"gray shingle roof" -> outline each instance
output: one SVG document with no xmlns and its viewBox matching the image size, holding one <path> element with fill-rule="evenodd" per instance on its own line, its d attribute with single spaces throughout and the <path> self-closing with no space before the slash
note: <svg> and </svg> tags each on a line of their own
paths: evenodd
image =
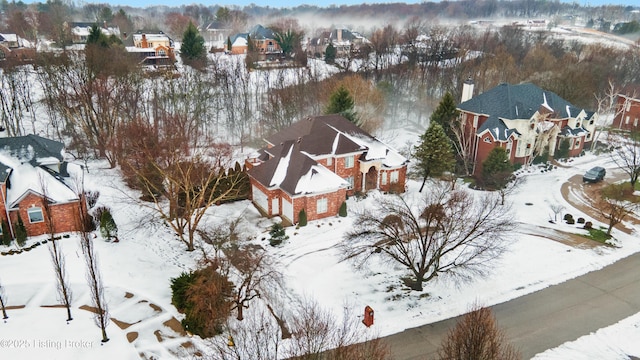
<svg viewBox="0 0 640 360">
<path fill-rule="evenodd" d="M 23 162 L 29 162 L 34 166 L 44 164 L 43 160 L 47 158 L 54 158 L 61 162 L 63 161 L 63 156 L 62 152 L 64 147 L 63 143 L 41 137 L 37 135 L 30 134 L 30 135 L 14 137 L 8 137 L 0 138 L 0 150 L 8 151 L 12 156 Z"/>
<path fill-rule="evenodd" d="M 487 130 L 489 131 L 493 138 L 497 141 L 506 141 L 513 135 L 519 136 L 521 134 L 515 129 L 509 129 L 504 122 L 500 119 L 496 117 L 490 117 L 487 121 L 482 124 L 477 131 L 478 134 L 482 133 Z"/>
<path fill-rule="evenodd" d="M 458 105 L 459 109 L 473 113 L 490 115 L 488 117 L 495 117 L 507 119 L 528 119 L 545 104 L 552 109 L 555 118 L 559 118 L 575 117 L 582 109 L 576 107 L 552 92 L 544 90 L 535 85 L 528 83 L 513 85 L 503 83 Z"/>
</svg>

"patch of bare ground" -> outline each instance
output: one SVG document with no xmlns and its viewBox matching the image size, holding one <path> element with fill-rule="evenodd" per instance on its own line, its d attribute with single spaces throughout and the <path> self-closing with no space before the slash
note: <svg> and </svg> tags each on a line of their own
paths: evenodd
<svg viewBox="0 0 640 360">
<path fill-rule="evenodd" d="M 126 334 L 127 339 L 129 343 L 131 343 L 135 341 L 138 337 L 138 332 L 130 332 Z"/>
<path fill-rule="evenodd" d="M 120 329 L 124 330 L 133 325 L 132 323 L 128 323 L 123 321 L 121 321 L 115 318 L 111 318 L 111 322 L 112 320 Z M 141 321 L 136 322 L 137 323 Z"/>
<path fill-rule="evenodd" d="M 124 297 L 128 299 L 133 297 L 134 296 L 133 294 L 129 292 L 125 292 L 125 293 Z"/>
<path fill-rule="evenodd" d="M 83 305 L 79 307 L 80 309 L 92 312 L 92 313 L 99 314 L 98 309 L 92 306 L 84 305 Z"/>
<path fill-rule="evenodd" d="M 162 312 L 162 308 L 152 303 L 149 303 L 149 305 L 154 311 L 158 312 Z"/>
<path fill-rule="evenodd" d="M 582 175 L 575 175 L 562 185 L 561 192 L 564 199 L 577 209 L 598 221 L 606 224 L 608 222 L 596 207 L 597 200 L 603 187 L 607 185 L 624 179 L 622 175 L 610 176 L 600 183 L 582 183 Z M 615 228 L 627 234 L 631 234 L 633 230 L 621 224 L 616 224 Z M 625 220 L 635 224 L 640 224 L 640 220 L 637 214 L 634 216 L 630 216 Z"/>
<path fill-rule="evenodd" d="M 40 307 L 47 308 L 66 308 L 66 306 L 62 304 L 55 304 L 53 305 L 40 305 Z"/>
<path fill-rule="evenodd" d="M 10 306 L 5 306 L 5 309 L 8 310 L 12 310 L 25 308 L 25 305 L 12 305 Z"/>
<path fill-rule="evenodd" d="M 182 324 L 174 317 L 172 317 L 172 318 L 164 322 L 163 325 L 169 328 L 175 332 L 176 333 L 181 335 L 182 336 L 186 336 L 186 332 L 182 326 Z"/>
</svg>

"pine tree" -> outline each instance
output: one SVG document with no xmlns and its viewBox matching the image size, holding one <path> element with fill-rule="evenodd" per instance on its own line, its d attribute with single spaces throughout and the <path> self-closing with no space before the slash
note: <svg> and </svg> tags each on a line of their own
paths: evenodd
<svg viewBox="0 0 640 360">
<path fill-rule="evenodd" d="M 330 43 L 325 50 L 325 56 L 324 61 L 328 64 L 333 64 L 335 63 L 335 59 L 337 55 L 337 51 L 335 47 Z"/>
<path fill-rule="evenodd" d="M 232 50 L 232 43 L 230 37 L 228 37 L 227 40 L 227 49 L 230 53 Z"/>
<path fill-rule="evenodd" d="M 303 227 L 307 225 L 307 215 L 305 210 L 303 209 L 301 209 L 299 213 L 298 220 L 298 226 Z"/>
<path fill-rule="evenodd" d="M 110 211 L 108 209 L 102 213 L 100 219 L 100 232 L 104 240 L 109 240 L 114 239 L 118 241 L 117 235 L 118 229 Z"/>
<path fill-rule="evenodd" d="M 457 118 L 458 114 L 457 106 L 452 94 L 448 91 L 443 97 L 440 102 L 438 106 L 435 110 L 430 117 L 430 123 L 434 122 L 440 124 L 444 130 L 448 138 L 452 141 L 456 141 L 456 138 L 453 132 L 452 127 Z"/>
<path fill-rule="evenodd" d="M 270 237 L 270 244 L 273 246 L 279 245 L 281 242 L 289 238 L 289 237 L 286 233 L 284 228 L 281 223 L 276 223 L 272 225 L 272 226 L 269 233 Z"/>
<path fill-rule="evenodd" d="M 204 39 L 199 33 L 195 25 L 191 21 L 188 26 L 183 35 L 182 44 L 180 50 L 183 60 L 191 61 L 198 60 L 203 60 L 206 54 L 205 49 L 204 43 L 205 43 Z"/>
<path fill-rule="evenodd" d="M 512 177 L 513 168 L 505 149 L 497 146 L 496 148 L 492 149 L 485 161 L 483 162 L 482 167 L 481 179 L 484 186 L 490 189 L 500 189 L 504 188 Z"/>
<path fill-rule="evenodd" d="M 6 221 L 2 221 L 1 228 L 2 226 L 2 244 L 6 246 L 8 246 L 12 243 L 12 238 L 8 224 Z"/>
<path fill-rule="evenodd" d="M 455 159 L 450 140 L 447 136 L 442 126 L 436 122 L 431 122 L 430 126 L 420 138 L 420 142 L 415 149 L 413 156 L 417 161 L 416 167 L 418 168 L 423 179 L 422 185 L 419 191 L 422 191 L 428 177 L 440 176 L 445 172 L 453 170 L 455 163 Z"/>
<path fill-rule="evenodd" d="M 14 224 L 14 229 L 16 240 L 19 246 L 21 247 L 25 244 L 27 237 L 27 232 L 23 221 L 20 215 L 18 213 L 18 218 L 16 224 Z"/>
<path fill-rule="evenodd" d="M 339 209 L 339 216 L 342 217 L 346 217 L 347 215 L 347 203 L 343 201 Z"/>
<path fill-rule="evenodd" d="M 359 126 L 360 122 L 357 114 L 354 109 L 354 100 L 350 93 L 343 84 L 337 90 L 332 93 L 330 97 L 329 102 L 325 110 L 325 114 L 339 114 L 343 116 L 351 122 Z"/>
</svg>

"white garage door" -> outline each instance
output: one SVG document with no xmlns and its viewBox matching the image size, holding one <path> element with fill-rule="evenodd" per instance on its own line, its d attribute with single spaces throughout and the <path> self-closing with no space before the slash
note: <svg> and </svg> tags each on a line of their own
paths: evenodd
<svg viewBox="0 0 640 360">
<path fill-rule="evenodd" d="M 262 192 L 261 190 L 254 186 L 252 186 L 252 192 L 253 202 L 265 212 L 269 215 L 268 212 L 268 199 L 267 195 Z"/>
<path fill-rule="evenodd" d="M 272 202 L 271 211 L 272 211 L 272 215 L 275 215 L 280 213 L 279 204 L 279 200 L 276 196 L 276 198 L 273 198 L 271 202 Z"/>
<path fill-rule="evenodd" d="M 282 206 L 283 216 L 289 220 L 291 222 L 293 222 L 294 217 L 293 216 L 293 208 L 292 203 L 291 203 L 284 198 L 282 200 Z"/>
</svg>

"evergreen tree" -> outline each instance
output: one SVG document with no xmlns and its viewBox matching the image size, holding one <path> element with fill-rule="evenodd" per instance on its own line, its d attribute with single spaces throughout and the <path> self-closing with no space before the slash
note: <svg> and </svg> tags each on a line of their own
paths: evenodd
<svg viewBox="0 0 640 360">
<path fill-rule="evenodd" d="M 346 217 L 347 215 L 347 203 L 343 201 L 339 209 L 339 216 L 342 217 Z"/>
<path fill-rule="evenodd" d="M 232 50 L 232 43 L 230 37 L 228 37 L 227 40 L 227 49 L 230 53 Z"/>
<path fill-rule="evenodd" d="M 270 237 L 270 244 L 273 246 L 279 245 L 283 241 L 289 238 L 289 237 L 286 233 L 284 228 L 281 223 L 276 223 L 272 225 L 272 226 L 269 233 Z"/>
<path fill-rule="evenodd" d="M 273 35 L 276 41 L 282 50 L 283 54 L 286 56 L 291 56 L 291 55 L 297 47 L 300 47 L 300 42 L 303 36 L 303 33 L 294 31 L 291 28 L 283 32 L 277 32 Z"/>
<path fill-rule="evenodd" d="M 569 140 L 567 138 L 563 138 L 561 141 L 559 146 L 555 153 L 555 158 L 557 159 L 561 159 L 566 158 L 569 156 L 570 144 Z"/>
<path fill-rule="evenodd" d="M 6 246 L 8 246 L 11 244 L 12 238 L 8 224 L 6 221 L 2 221 L 1 228 L 2 226 L 2 244 Z"/>
<path fill-rule="evenodd" d="M 430 123 L 433 122 L 440 124 L 444 130 L 447 137 L 452 141 L 456 141 L 456 138 L 453 132 L 452 128 L 457 118 L 458 114 L 457 106 L 452 94 L 448 91 L 441 100 L 438 106 L 435 110 L 430 117 Z"/>
<path fill-rule="evenodd" d="M 510 180 L 512 176 L 513 167 L 510 161 L 505 149 L 497 146 L 496 148 L 492 149 L 485 161 L 483 162 L 482 167 L 481 179 L 484 186 L 490 189 L 501 189 L 505 187 Z"/>
<path fill-rule="evenodd" d="M 335 59 L 337 55 L 337 51 L 335 47 L 330 43 L 329 44 L 325 50 L 325 56 L 324 61 L 328 64 L 333 64 L 335 63 Z"/>
<path fill-rule="evenodd" d="M 109 47 L 109 38 L 103 33 L 102 33 L 101 29 L 97 24 L 93 24 L 89 30 L 89 34 L 87 37 L 86 44 L 89 45 L 95 44 L 104 47 Z"/>
<path fill-rule="evenodd" d="M 332 93 L 330 97 L 329 102 L 325 110 L 325 114 L 340 114 L 351 122 L 359 126 L 360 122 L 357 114 L 354 109 L 354 99 L 344 85 L 341 85 L 337 90 Z"/>
<path fill-rule="evenodd" d="M 21 247 L 25 244 L 27 237 L 27 232 L 23 221 L 20 215 L 18 213 L 18 218 L 16 223 L 14 225 L 14 229 L 16 240 L 19 246 Z"/>
<path fill-rule="evenodd" d="M 298 222 L 298 226 L 303 227 L 307 225 L 307 215 L 305 210 L 303 209 L 301 209 L 299 213 Z"/>
<path fill-rule="evenodd" d="M 205 42 L 203 37 L 199 33 L 195 25 L 191 21 L 188 26 L 183 35 L 182 44 L 180 50 L 183 60 L 191 61 L 200 60 L 204 59 L 206 55 Z"/>
<path fill-rule="evenodd" d="M 104 240 L 109 240 L 114 239 L 118 241 L 117 235 L 118 229 L 110 211 L 111 210 L 107 210 L 101 213 L 100 220 L 100 232 Z"/>
<path fill-rule="evenodd" d="M 423 179 L 422 185 L 419 191 L 422 191 L 428 177 L 440 176 L 445 172 L 453 170 L 455 163 L 455 159 L 450 140 L 447 136 L 442 126 L 436 122 L 431 122 L 430 126 L 420 138 L 420 142 L 415 149 L 413 156 L 417 162 L 416 167 L 418 168 Z"/>
</svg>

